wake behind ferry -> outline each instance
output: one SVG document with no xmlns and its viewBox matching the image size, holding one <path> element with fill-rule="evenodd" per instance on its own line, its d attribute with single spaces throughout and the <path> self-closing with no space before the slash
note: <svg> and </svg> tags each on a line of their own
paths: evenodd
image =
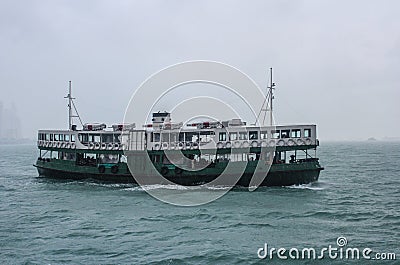
<svg viewBox="0 0 400 265">
<path fill-rule="evenodd" d="M 39 130 L 37 144 L 40 153 L 35 165 L 40 176 L 65 179 L 92 179 L 116 183 L 138 183 L 137 176 L 146 177 L 149 184 L 165 184 L 169 181 L 177 184 L 190 186 L 211 183 L 230 168 L 228 178 L 235 178 L 235 186 L 249 186 L 255 173 L 264 175 L 259 186 L 286 186 L 311 183 L 317 181 L 322 168 L 317 157 L 318 138 L 315 124 L 280 126 L 272 126 L 272 104 L 274 84 L 271 79 L 268 95 L 271 124 L 267 126 L 248 125 L 240 119 L 233 119 L 225 121 L 214 121 L 210 120 L 188 123 L 173 123 L 170 112 L 155 112 L 152 116 L 152 122 L 136 128 L 135 124 L 115 124 L 108 128 L 106 124 L 90 123 L 83 124 L 79 130 L 73 122 L 74 117 L 80 120 L 79 115 L 73 113 L 74 104 L 71 92 L 71 81 L 69 85 L 69 93 L 66 97 L 69 101 L 69 128 L 65 130 Z"/>
</svg>

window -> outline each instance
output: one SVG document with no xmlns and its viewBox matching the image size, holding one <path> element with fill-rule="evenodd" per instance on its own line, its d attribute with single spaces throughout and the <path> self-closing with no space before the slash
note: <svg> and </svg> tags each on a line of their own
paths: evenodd
<svg viewBox="0 0 400 265">
<path fill-rule="evenodd" d="M 241 158 L 241 154 L 230 154 L 229 157 L 230 161 L 242 161 L 240 160 Z"/>
<path fill-rule="evenodd" d="M 257 157 L 255 153 L 249 153 L 248 155 L 248 159 L 246 160 L 250 161 L 254 161 L 257 160 Z"/>
<path fill-rule="evenodd" d="M 160 142 L 160 133 L 154 133 L 154 142 Z"/>
<path fill-rule="evenodd" d="M 301 137 L 301 130 L 299 129 L 292 129 L 291 132 L 291 136 L 289 137 L 293 138 L 297 138 Z"/>
<path fill-rule="evenodd" d="M 161 136 L 162 142 L 169 142 L 169 133 L 162 133 Z"/>
<path fill-rule="evenodd" d="M 90 140 L 89 141 L 89 142 L 93 142 L 100 143 L 100 134 L 86 134 L 88 136 L 85 136 L 85 134 L 82 134 L 83 135 L 83 139 L 82 137 L 83 141 L 87 140 L 86 141 Z M 85 138 L 86 137 L 88 138 Z"/>
<path fill-rule="evenodd" d="M 226 141 L 226 133 L 224 132 L 220 132 L 219 135 L 219 141 Z"/>
<path fill-rule="evenodd" d="M 53 141 L 53 134 L 50 134 L 50 141 Z"/>
<path fill-rule="evenodd" d="M 46 139 L 44 140 L 49 141 L 50 139 L 50 134 L 47 133 L 46 135 Z"/>
<path fill-rule="evenodd" d="M 311 129 L 304 129 L 304 137 L 311 137 Z"/>
<path fill-rule="evenodd" d="M 179 142 L 184 142 L 185 141 L 184 134 L 185 133 L 181 132 L 179 134 Z"/>
<path fill-rule="evenodd" d="M 250 131 L 249 134 L 249 139 L 252 140 L 257 140 L 258 138 L 258 132 L 256 131 Z"/>
<path fill-rule="evenodd" d="M 203 142 L 210 142 L 211 140 L 211 136 L 214 135 L 214 132 L 210 131 L 202 131 L 204 132 L 200 132 L 200 141 Z"/>
<path fill-rule="evenodd" d="M 279 139 L 280 137 L 280 131 L 278 130 L 272 130 L 271 132 L 273 140 L 274 139 Z"/>
<path fill-rule="evenodd" d="M 79 134 L 78 137 L 80 142 L 85 143 L 87 143 L 89 139 L 89 138 L 88 134 Z M 93 140 L 92 141 L 93 143 Z"/>
<path fill-rule="evenodd" d="M 65 141 L 69 141 L 69 137 L 70 139 L 69 134 L 65 134 L 67 135 L 64 135 L 64 139 Z"/>
<path fill-rule="evenodd" d="M 59 136 L 59 140 L 62 141 L 64 141 L 64 137 L 63 136 L 65 135 L 61 134 Z"/>
<path fill-rule="evenodd" d="M 199 140 L 199 136 L 197 132 L 189 132 L 185 133 L 185 141 L 188 142 L 197 142 Z"/>
<path fill-rule="evenodd" d="M 120 143 L 121 134 L 113 134 L 115 144 L 116 143 Z"/>
<path fill-rule="evenodd" d="M 281 130 L 281 138 L 289 138 L 289 134 L 290 130 Z"/>
<path fill-rule="evenodd" d="M 74 153 L 67 153 L 66 156 L 67 156 L 67 160 L 74 161 L 76 160 L 76 154 Z"/>
<path fill-rule="evenodd" d="M 58 151 L 52 151 L 50 155 L 50 158 L 53 159 L 57 159 L 59 155 L 58 156 Z"/>
<path fill-rule="evenodd" d="M 237 140 L 237 132 L 232 132 L 234 133 L 229 133 L 229 139 L 232 141 Z"/>
<path fill-rule="evenodd" d="M 108 163 L 113 164 L 118 163 L 118 155 L 106 154 L 101 154 L 99 157 L 99 162 L 102 163 Z"/>
<path fill-rule="evenodd" d="M 103 144 L 104 143 L 111 143 L 113 141 L 112 136 L 112 134 L 102 134 L 101 136 Z"/>
<path fill-rule="evenodd" d="M 75 142 L 75 135 L 73 133 L 71 136 L 71 142 Z"/>
<path fill-rule="evenodd" d="M 247 140 L 247 132 L 239 132 L 239 140 Z"/>
<path fill-rule="evenodd" d="M 54 134 L 54 141 L 59 141 L 59 135 L 58 134 Z"/>
<path fill-rule="evenodd" d="M 178 133 L 171 133 L 170 136 L 170 142 L 176 142 L 178 137 Z"/>
<path fill-rule="evenodd" d="M 263 139 L 267 139 L 268 136 L 267 131 L 261 131 L 260 134 L 260 138 Z"/>
</svg>

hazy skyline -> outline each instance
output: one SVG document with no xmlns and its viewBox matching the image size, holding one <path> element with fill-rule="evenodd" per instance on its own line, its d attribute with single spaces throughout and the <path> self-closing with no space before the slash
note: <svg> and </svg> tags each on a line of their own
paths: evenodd
<svg viewBox="0 0 400 265">
<path fill-rule="evenodd" d="M 209 1 L 41 1 L 7 1 L 0 1 L 0 60 L 1 100 L 6 106 L 14 102 L 21 118 L 23 137 L 35 138 L 37 130 L 43 128 L 67 128 L 67 102 L 63 97 L 67 95 L 68 81 L 72 79 L 74 95 L 79 112 L 85 122 L 105 122 L 109 125 L 122 121 L 125 109 L 134 90 L 149 76 L 170 65 L 189 60 L 211 60 L 229 64 L 241 70 L 255 80 L 262 88 L 266 87 L 269 66 L 274 68 L 274 77 L 277 87 L 275 94 L 275 116 L 278 123 L 316 123 L 320 140 L 364 140 L 370 137 L 400 137 L 400 126 L 398 122 L 400 90 L 400 33 L 399 2 L 395 1 Z"/>
<path fill-rule="evenodd" d="M 2 101 L 0 101 L 0 140 L 5 139 L 12 140 L 21 139 L 22 133 L 21 128 L 21 124 L 20 119 L 18 115 L 18 111 L 16 108 L 15 104 L 13 103 L 8 106 L 9 105 L 4 105 Z"/>
</svg>

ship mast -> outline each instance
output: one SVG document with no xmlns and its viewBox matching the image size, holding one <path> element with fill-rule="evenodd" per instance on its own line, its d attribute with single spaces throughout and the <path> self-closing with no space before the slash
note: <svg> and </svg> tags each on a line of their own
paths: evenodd
<svg viewBox="0 0 400 265">
<path fill-rule="evenodd" d="M 72 128 L 73 119 L 72 114 L 72 99 L 73 101 L 72 94 L 71 81 L 69 81 L 69 92 L 67 96 L 68 98 L 69 104 L 68 102 L 69 116 L 69 130 L 73 129 Z"/>
<path fill-rule="evenodd" d="M 67 98 L 68 100 L 68 104 L 69 116 L 68 114 L 69 120 L 69 125 L 68 129 L 70 130 L 74 130 L 74 126 L 75 127 L 73 123 L 73 117 L 78 118 L 82 126 L 83 126 L 83 123 L 78 113 L 75 105 L 73 101 L 75 98 L 72 97 L 72 85 L 70 80 L 69 83 L 69 92 L 67 96 L 63 98 Z M 74 108 L 76 115 L 73 114 L 73 110 L 72 107 Z"/>
<path fill-rule="evenodd" d="M 273 77 L 272 68 L 270 68 L 270 84 L 268 88 L 269 89 L 270 109 L 269 107 L 270 113 L 270 126 L 273 126 L 273 101 L 274 97 L 273 94 L 273 90 L 275 86 L 275 84 L 272 79 Z"/>
<path fill-rule="evenodd" d="M 270 126 L 273 126 L 274 123 L 273 118 L 273 98 L 274 100 L 273 92 L 275 85 L 275 84 L 272 80 L 273 77 L 272 72 L 272 68 L 270 68 L 270 81 L 268 86 L 267 87 L 267 94 L 262 105 L 259 113 L 254 124 L 255 126 L 261 117 L 262 112 L 263 113 L 263 117 L 261 125 L 264 126 L 268 110 L 270 114 Z"/>
</svg>

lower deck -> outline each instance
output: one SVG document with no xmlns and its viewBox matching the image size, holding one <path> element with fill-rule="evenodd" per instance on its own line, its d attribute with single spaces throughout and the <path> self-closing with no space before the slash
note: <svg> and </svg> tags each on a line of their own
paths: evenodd
<svg viewBox="0 0 400 265">
<path fill-rule="evenodd" d="M 169 184 L 171 182 L 185 186 L 206 184 L 215 185 L 230 185 L 249 186 L 254 174 L 263 186 L 283 186 L 316 182 L 322 169 L 316 156 L 316 148 L 300 149 L 296 148 L 286 149 L 277 147 L 273 149 L 254 148 L 229 150 L 225 149 L 209 150 L 214 152 L 202 152 L 198 150 L 180 150 L 170 151 L 156 150 L 148 151 L 90 150 L 40 149 L 39 157 L 35 165 L 40 175 L 49 177 L 71 179 L 92 179 L 120 183 L 161 184 Z"/>
</svg>

